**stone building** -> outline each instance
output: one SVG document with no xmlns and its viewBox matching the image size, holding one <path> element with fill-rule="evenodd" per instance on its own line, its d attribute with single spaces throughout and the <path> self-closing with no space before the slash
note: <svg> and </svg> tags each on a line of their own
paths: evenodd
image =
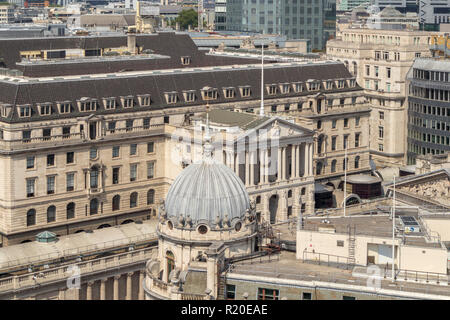
<svg viewBox="0 0 450 320">
<path fill-rule="evenodd" d="M 416 57 L 431 57 L 430 46 L 433 33 L 420 31 L 371 29 L 365 28 L 349 28 L 342 31 L 340 37 L 327 43 L 327 56 L 334 60 L 342 61 L 364 89 L 372 110 L 370 120 L 370 154 L 375 163 L 380 166 L 400 165 L 406 163 L 407 139 L 407 105 L 406 100 L 407 92 L 405 78 Z"/>
<path fill-rule="evenodd" d="M 438 155 L 450 151 L 450 60 L 428 59 L 424 59 L 420 58 L 415 60 L 407 77 L 408 85 L 408 151 L 407 156 L 408 164 L 414 163 L 418 155 L 434 154 Z"/>
<path fill-rule="evenodd" d="M 160 34 L 108 37 L 81 37 L 17 40 L 1 40 L 0 55 L 8 69 L 0 82 L 1 111 L 0 130 L 2 148 L 0 160 L 2 164 L 1 179 L 5 185 L 0 196 L 1 209 L 0 230 L 4 245 L 31 240 L 39 231 L 48 230 L 60 235 L 115 225 L 130 219 L 137 220 L 148 219 L 155 215 L 155 199 L 163 198 L 172 181 L 173 164 L 169 161 L 171 150 L 166 142 L 170 140 L 176 126 L 181 126 L 193 115 L 204 113 L 206 103 L 213 109 L 245 110 L 251 113 L 258 109 L 261 98 L 260 67 L 258 60 L 208 54 L 198 50 L 187 35 L 164 33 Z M 264 106 L 266 114 L 275 107 L 284 110 L 314 109 L 321 92 L 338 95 L 362 91 L 341 62 L 301 62 L 279 63 L 266 63 L 264 86 Z M 287 206 L 277 220 L 286 218 L 290 209 L 293 214 L 298 209 L 294 203 Z M 297 126 L 279 121 L 284 125 L 296 131 Z M 104 52 L 115 52 L 120 55 L 109 55 Z"/>
</svg>

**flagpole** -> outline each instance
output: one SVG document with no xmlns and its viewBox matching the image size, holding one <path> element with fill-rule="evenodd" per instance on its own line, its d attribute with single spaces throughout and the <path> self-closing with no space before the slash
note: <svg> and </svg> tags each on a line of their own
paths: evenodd
<svg viewBox="0 0 450 320">
<path fill-rule="evenodd" d="M 344 175 L 344 207 L 343 214 L 345 218 L 346 216 L 346 195 L 347 173 L 347 167 L 348 165 L 347 160 L 347 156 L 348 142 L 347 140 L 345 151 L 345 155 L 344 162 L 345 166 Z"/>
<path fill-rule="evenodd" d="M 260 116 L 264 116 L 264 45 L 262 42 L 261 49 L 261 54 L 262 52 L 261 59 L 261 99 L 260 112 Z"/>
<path fill-rule="evenodd" d="M 395 279 L 395 272 L 394 268 L 395 256 L 395 210 L 396 200 L 395 196 L 396 192 L 396 183 L 395 176 L 394 174 L 393 181 L 394 184 L 393 189 L 393 201 L 392 220 L 392 280 L 394 283 Z"/>
</svg>

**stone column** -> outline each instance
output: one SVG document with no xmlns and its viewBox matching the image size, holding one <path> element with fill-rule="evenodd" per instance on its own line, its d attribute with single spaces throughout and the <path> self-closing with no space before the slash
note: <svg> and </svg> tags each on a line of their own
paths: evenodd
<svg viewBox="0 0 450 320">
<path fill-rule="evenodd" d="M 297 179 L 300 175 L 300 145 L 296 145 L 296 169 L 295 176 Z"/>
<path fill-rule="evenodd" d="M 292 145 L 291 150 L 291 178 L 296 178 L 296 145 Z"/>
<path fill-rule="evenodd" d="M 87 292 L 86 299 L 88 300 L 92 300 L 92 287 L 94 283 L 93 281 L 89 281 L 87 284 Z"/>
<path fill-rule="evenodd" d="M 282 171 L 282 180 L 286 179 L 287 178 L 286 158 L 286 151 L 287 147 L 283 147 L 282 150 L 282 163 L 281 167 Z"/>
<path fill-rule="evenodd" d="M 313 175 L 313 160 L 312 162 L 313 154 L 313 144 L 311 143 L 309 143 L 309 156 L 311 160 L 309 164 L 309 174 L 310 176 Z"/>
<path fill-rule="evenodd" d="M 270 223 L 270 215 L 269 204 L 269 200 L 270 198 L 268 194 L 264 194 L 263 196 L 262 194 L 261 200 L 263 205 L 263 209 L 261 214 L 264 219 L 265 220 Z"/>
<path fill-rule="evenodd" d="M 118 276 L 114 276 L 114 280 L 113 293 L 113 299 L 115 300 L 119 300 L 119 283 L 120 275 Z"/>
<path fill-rule="evenodd" d="M 144 291 L 144 286 L 145 270 L 140 270 L 139 273 L 139 286 L 138 299 L 141 300 L 145 300 Z"/>
<path fill-rule="evenodd" d="M 133 272 L 129 272 L 127 275 L 126 286 L 126 300 L 131 300 L 132 298 L 132 280 Z"/>
<path fill-rule="evenodd" d="M 245 184 L 246 186 L 250 185 L 250 159 L 249 161 L 250 155 L 249 157 L 249 152 L 245 152 Z"/>
<path fill-rule="evenodd" d="M 279 145 L 278 147 L 278 151 L 277 166 L 277 181 L 281 181 L 282 177 L 282 149 Z"/>
<path fill-rule="evenodd" d="M 100 300 L 106 300 L 106 284 L 107 278 L 103 279 L 101 279 L 100 286 Z"/>
<path fill-rule="evenodd" d="M 305 144 L 304 149 L 304 176 L 308 176 L 309 174 L 309 162 L 311 161 L 309 157 L 309 146 L 306 142 Z"/>
<path fill-rule="evenodd" d="M 267 152 L 263 149 L 261 149 L 260 152 L 260 179 L 259 183 L 262 184 L 266 183 L 265 182 L 265 152 Z"/>
<path fill-rule="evenodd" d="M 255 151 L 251 151 L 250 154 L 249 159 L 250 157 L 249 170 L 249 185 L 251 186 L 255 185 L 254 180 L 255 182 L 255 163 L 257 162 L 255 158 L 256 158 L 256 153 Z"/>
</svg>

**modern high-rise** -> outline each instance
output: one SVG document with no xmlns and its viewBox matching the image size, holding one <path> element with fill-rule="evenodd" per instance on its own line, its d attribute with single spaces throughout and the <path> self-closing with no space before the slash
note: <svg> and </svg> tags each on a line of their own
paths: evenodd
<svg viewBox="0 0 450 320">
<path fill-rule="evenodd" d="M 324 1 L 302 0 L 263 0 L 259 1 L 235 0 L 237 1 L 227 2 L 226 11 L 226 29 L 230 31 L 253 32 L 285 35 L 288 39 L 310 39 L 312 49 L 322 49 L 325 43 L 324 38 Z"/>
<path fill-rule="evenodd" d="M 430 58 L 426 59 L 416 59 L 408 74 L 407 80 L 409 84 L 408 101 L 408 163 L 413 164 L 417 155 L 436 154 L 441 154 L 450 151 L 450 60 L 442 60 Z"/>
</svg>

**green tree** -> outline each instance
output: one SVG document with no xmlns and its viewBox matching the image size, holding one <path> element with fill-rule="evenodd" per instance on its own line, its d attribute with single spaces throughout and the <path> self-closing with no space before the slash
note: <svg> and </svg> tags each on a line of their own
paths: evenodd
<svg viewBox="0 0 450 320">
<path fill-rule="evenodd" d="M 180 25 L 180 28 L 183 30 L 188 29 L 189 25 L 193 26 L 191 27 L 195 29 L 198 25 L 198 13 L 193 9 L 188 9 L 190 10 L 185 10 L 181 11 L 176 20 Z"/>
</svg>

